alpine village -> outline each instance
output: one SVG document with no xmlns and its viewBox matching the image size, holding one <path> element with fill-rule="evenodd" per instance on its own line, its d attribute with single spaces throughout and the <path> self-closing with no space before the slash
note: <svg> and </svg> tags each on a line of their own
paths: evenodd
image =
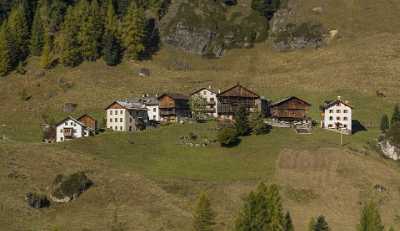
<svg viewBox="0 0 400 231">
<path fill-rule="evenodd" d="M 397 231 L 400 227 L 400 0 L 0 0 L 0 231 Z"/>
</svg>

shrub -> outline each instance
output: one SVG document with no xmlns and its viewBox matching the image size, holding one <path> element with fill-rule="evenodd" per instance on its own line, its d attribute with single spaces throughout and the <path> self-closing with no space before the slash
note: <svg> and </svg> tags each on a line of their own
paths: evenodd
<svg viewBox="0 0 400 231">
<path fill-rule="evenodd" d="M 240 107 L 238 111 L 235 115 L 235 126 L 237 133 L 237 135 L 241 136 L 245 136 L 250 134 L 251 130 L 248 118 L 248 113 L 245 107 Z"/>
<path fill-rule="evenodd" d="M 221 146 L 233 146 L 239 142 L 239 140 L 237 132 L 235 128 L 231 128 L 227 127 L 228 128 L 224 128 L 218 132 L 217 139 Z"/>
<path fill-rule="evenodd" d="M 387 137 L 392 143 L 392 144 L 398 147 L 400 147 L 400 123 L 397 123 L 393 125 L 392 126 L 388 131 L 387 133 Z"/>
<path fill-rule="evenodd" d="M 262 113 L 259 112 L 251 114 L 249 120 L 250 120 L 250 124 L 252 131 L 255 135 L 259 135 L 268 133 L 270 130 L 269 126 L 264 122 L 264 117 Z"/>
<path fill-rule="evenodd" d="M 93 183 L 92 181 L 88 179 L 84 172 L 78 172 L 68 176 L 59 175 L 55 178 L 54 182 L 55 190 L 53 194 L 56 198 L 61 199 L 67 197 L 72 198 L 70 199 L 75 198 L 79 196 L 82 192 L 86 191 Z"/>
</svg>

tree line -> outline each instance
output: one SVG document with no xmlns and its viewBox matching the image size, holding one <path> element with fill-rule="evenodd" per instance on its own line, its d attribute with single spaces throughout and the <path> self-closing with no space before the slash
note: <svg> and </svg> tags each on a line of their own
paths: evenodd
<svg viewBox="0 0 400 231">
<path fill-rule="evenodd" d="M 256 190 L 249 193 L 243 200 L 243 204 L 236 218 L 233 230 L 238 231 L 294 231 L 295 228 L 289 211 L 284 212 L 279 187 L 276 185 L 266 185 L 261 183 Z M 193 231 L 215 231 L 217 213 L 212 208 L 211 201 L 206 193 L 201 193 L 193 210 Z M 378 207 L 376 203 L 371 201 L 366 203 L 361 210 L 359 223 L 354 229 L 358 231 L 382 231 L 386 230 L 382 222 Z M 307 231 L 328 231 L 332 230 L 324 216 L 321 215 L 315 218 L 311 218 L 308 227 Z M 394 231 L 393 227 L 389 227 L 388 231 Z"/>
<path fill-rule="evenodd" d="M 2 16 L 0 32 L 0 75 L 5 75 L 11 71 L 23 65 L 28 56 L 40 56 L 40 66 L 45 69 L 50 68 L 58 62 L 65 66 L 74 67 L 85 61 L 95 61 L 101 57 L 109 65 L 116 65 L 124 58 L 131 60 L 136 60 L 148 57 L 159 48 L 159 36 L 154 19 L 146 19 L 146 10 L 154 9 L 160 17 L 160 9 L 165 8 L 165 1 L 161 0 L 144 1 L 140 0 L 133 1 L 125 0 L 42 0 L 35 1 L 19 0 L 14 3 L 8 12 L 4 9 L 0 11 Z"/>
</svg>

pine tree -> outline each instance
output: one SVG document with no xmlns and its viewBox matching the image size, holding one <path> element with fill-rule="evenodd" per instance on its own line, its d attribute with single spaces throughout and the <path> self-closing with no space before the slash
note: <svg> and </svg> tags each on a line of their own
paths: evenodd
<svg viewBox="0 0 400 231">
<path fill-rule="evenodd" d="M 294 227 L 293 224 L 292 219 L 289 212 L 287 212 L 284 219 L 284 226 L 283 230 L 286 231 L 294 231 Z"/>
<path fill-rule="evenodd" d="M 384 114 L 381 119 L 380 128 L 382 132 L 386 132 L 390 127 L 389 120 L 388 116 L 385 114 Z"/>
<path fill-rule="evenodd" d="M 118 34 L 118 19 L 115 12 L 114 4 L 113 0 L 108 0 L 106 17 L 105 22 L 105 26 L 104 24 L 105 31 L 111 32 L 114 36 L 117 36 Z"/>
<path fill-rule="evenodd" d="M 125 56 L 129 59 L 135 60 L 139 59 L 141 54 L 145 49 L 144 45 L 145 29 L 145 16 L 143 8 L 137 6 L 135 2 L 132 2 L 123 20 L 122 25 L 122 42 L 124 46 L 125 50 Z"/>
<path fill-rule="evenodd" d="M 35 56 L 40 56 L 42 52 L 44 44 L 45 29 L 44 27 L 40 9 L 37 9 L 34 17 L 31 34 L 30 45 L 30 53 Z"/>
<path fill-rule="evenodd" d="M 377 207 L 375 203 L 373 202 L 368 202 L 363 208 L 361 212 L 360 223 L 357 227 L 357 231 L 384 231 L 384 227 Z"/>
<path fill-rule="evenodd" d="M 244 136 L 249 134 L 251 130 L 249 124 L 247 111 L 245 107 L 240 107 L 238 111 L 235 116 L 235 125 L 237 132 L 238 135 L 240 136 Z"/>
<path fill-rule="evenodd" d="M 68 66 L 73 67 L 81 63 L 82 59 L 79 41 L 78 38 L 79 22 L 79 18 L 72 7 L 69 7 L 66 14 L 64 22 L 62 25 L 61 31 L 58 38 L 58 45 L 60 54 L 61 62 L 64 66 Z"/>
<path fill-rule="evenodd" d="M 27 17 L 25 13 L 25 9 L 22 4 L 17 4 L 12 10 L 9 17 L 8 22 L 9 32 L 15 47 L 15 56 L 13 60 L 13 65 L 15 66 L 26 58 L 29 52 L 29 39 L 30 35 L 28 22 L 27 21 Z"/>
<path fill-rule="evenodd" d="M 318 217 L 315 223 L 314 227 L 314 231 L 329 231 L 330 229 L 326 220 L 325 221 L 325 217 L 321 215 L 321 216 Z"/>
<path fill-rule="evenodd" d="M 397 105 L 394 107 L 394 111 L 391 119 L 391 126 L 393 126 L 395 124 L 400 122 L 400 110 L 399 105 Z"/>
<path fill-rule="evenodd" d="M 281 199 L 278 186 L 274 184 L 270 186 L 269 185 L 267 192 L 267 197 L 270 219 L 271 219 L 270 224 L 269 226 L 271 231 L 282 231 L 284 230 L 283 225 L 284 227 L 284 218 Z"/>
<path fill-rule="evenodd" d="M 1 27 L 0 32 L 0 76 L 4 76 L 5 75 L 10 71 L 11 65 L 11 61 L 10 46 L 10 42 L 8 36 L 8 31 L 7 22 L 5 21 Z"/>
<path fill-rule="evenodd" d="M 208 194 L 202 193 L 199 198 L 193 215 L 194 219 L 193 223 L 193 227 L 195 231 L 210 231 L 214 230 L 213 227 L 215 224 L 215 214 L 211 208 L 211 204 L 207 195 Z"/>
</svg>

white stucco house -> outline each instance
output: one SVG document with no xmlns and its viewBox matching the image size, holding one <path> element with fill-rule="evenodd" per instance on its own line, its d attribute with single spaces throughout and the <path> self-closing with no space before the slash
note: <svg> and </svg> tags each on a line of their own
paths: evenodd
<svg viewBox="0 0 400 231">
<path fill-rule="evenodd" d="M 321 127 L 330 130 L 336 130 L 334 131 L 340 130 L 347 134 L 352 134 L 352 113 L 353 107 L 349 105 L 348 101 L 342 101 L 340 95 L 337 100 L 330 101 L 325 103 L 325 104 L 322 108 L 322 116 Z"/>
<path fill-rule="evenodd" d="M 120 100 L 114 102 L 105 109 L 106 111 L 107 128 L 115 131 L 128 132 L 134 131 L 141 130 L 145 128 L 149 121 L 147 112 L 147 108 L 142 104 L 134 102 L 127 100 Z"/>
<path fill-rule="evenodd" d="M 79 121 L 71 117 L 68 117 L 57 124 L 56 125 L 56 142 L 63 142 L 69 140 L 77 139 L 90 136 L 94 131 L 93 129 L 86 126 L 86 125 Z"/>
<path fill-rule="evenodd" d="M 217 118 L 218 116 L 218 100 L 217 95 L 219 92 L 220 91 L 213 90 L 211 86 L 207 87 L 209 88 L 201 88 L 192 93 L 190 97 L 192 98 L 195 97 L 201 97 L 205 99 L 207 103 L 206 108 L 206 114 L 211 117 Z"/>
</svg>

